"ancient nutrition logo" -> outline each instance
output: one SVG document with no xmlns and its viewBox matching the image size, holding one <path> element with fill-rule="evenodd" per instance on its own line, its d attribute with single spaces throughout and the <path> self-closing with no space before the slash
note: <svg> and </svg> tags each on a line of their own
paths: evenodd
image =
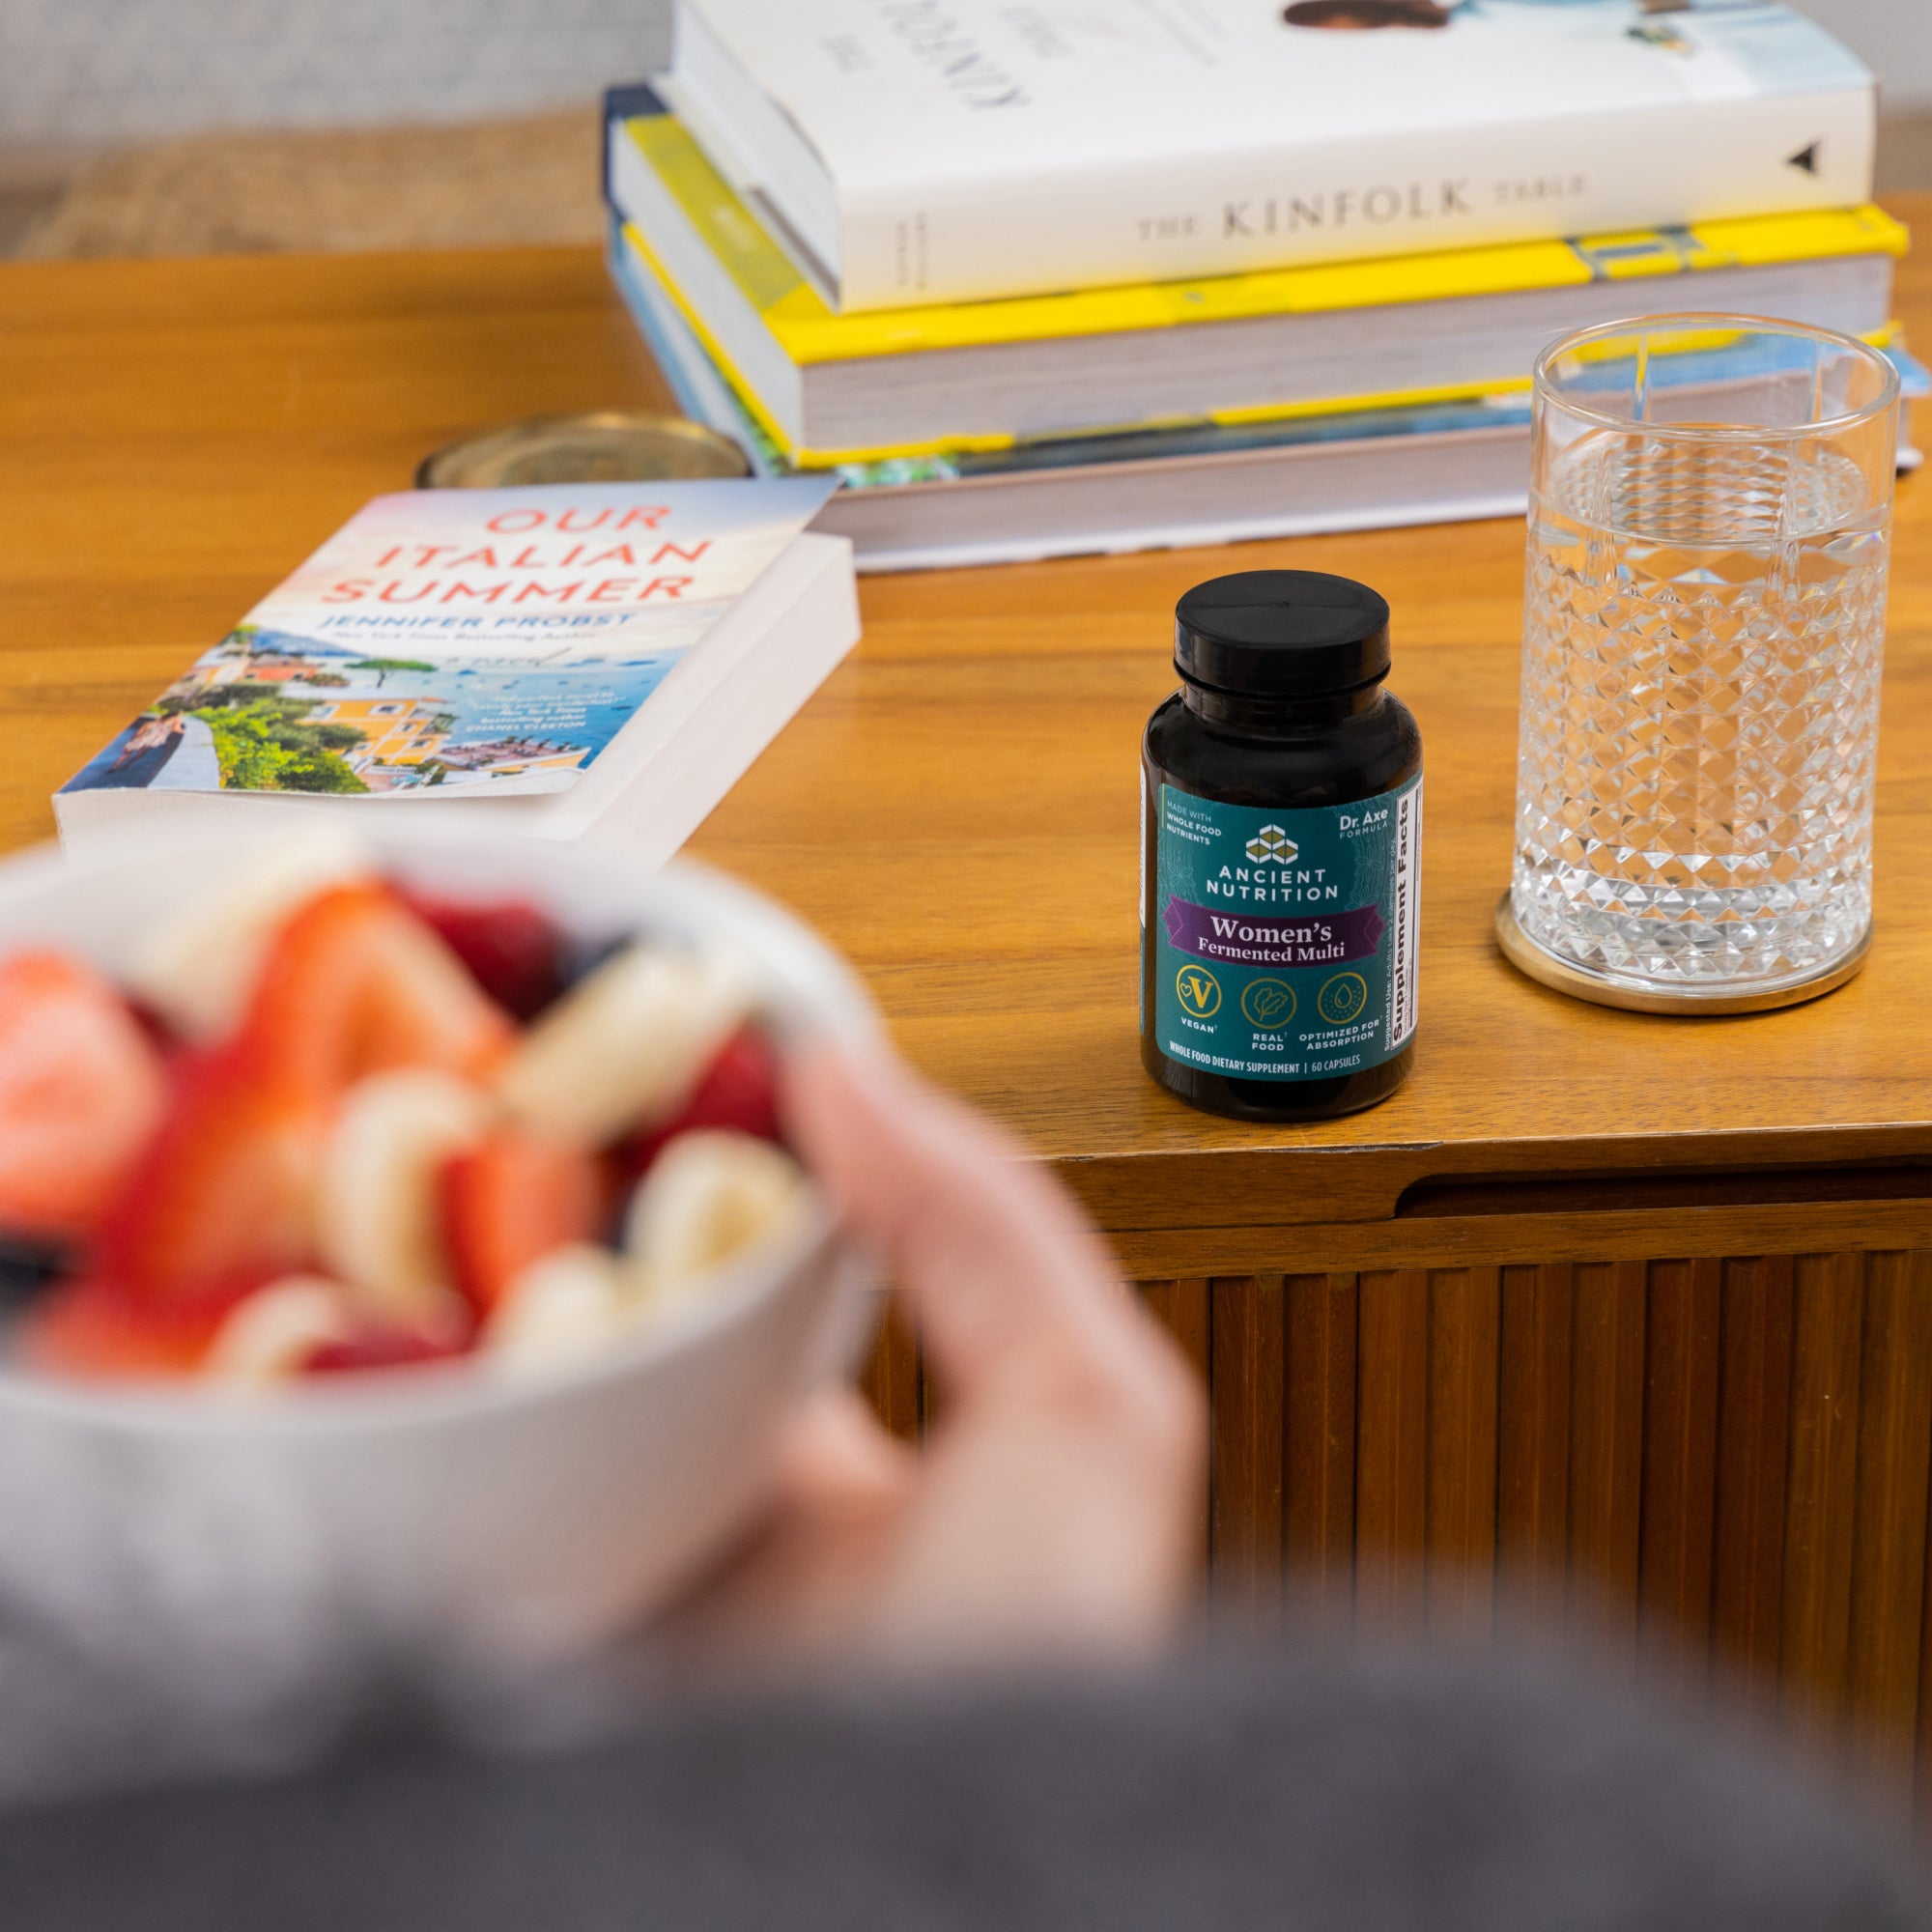
<svg viewBox="0 0 1932 1932">
<path fill-rule="evenodd" d="M 1246 856 L 1255 863 L 1292 864 L 1297 857 L 1299 848 L 1280 826 L 1271 824 L 1261 828 L 1245 846 Z"/>
</svg>

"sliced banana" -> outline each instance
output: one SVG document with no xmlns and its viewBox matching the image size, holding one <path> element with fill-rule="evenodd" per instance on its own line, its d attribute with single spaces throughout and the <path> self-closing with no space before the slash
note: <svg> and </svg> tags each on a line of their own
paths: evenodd
<svg viewBox="0 0 1932 1932">
<path fill-rule="evenodd" d="M 233 1029 L 242 1018 L 270 944 L 284 923 L 307 899 L 331 887 L 374 876 L 376 867 L 362 840 L 339 828 L 314 827 L 288 835 L 243 867 L 188 894 L 139 944 L 125 978 L 136 995 L 156 1009 L 173 1029 L 190 1040 L 209 1040 Z"/>
<path fill-rule="evenodd" d="M 482 1346 L 506 1370 L 543 1369 L 583 1360 L 610 1347 L 626 1329 L 680 1303 L 713 1270 L 777 1234 L 809 1199 L 809 1182 L 796 1162 L 770 1143 L 730 1130 L 699 1130 L 676 1136 L 634 1192 L 626 1216 L 624 1255 L 588 1242 L 560 1248 L 533 1264 L 513 1282 L 485 1327 Z"/>
<path fill-rule="evenodd" d="M 680 1134 L 669 1142 L 635 1190 L 626 1211 L 624 1235 L 627 1278 L 632 1294 L 647 1304 L 662 1305 L 682 1297 L 699 1278 L 778 1233 L 806 1204 L 810 1189 L 802 1169 L 788 1154 L 767 1141 L 733 1131 L 705 1129 Z"/>
<path fill-rule="evenodd" d="M 530 1128 L 591 1148 L 605 1145 L 629 1131 L 660 1124 L 682 1105 L 722 1045 L 751 1015 L 755 1007 L 753 974 L 733 955 L 713 952 L 679 952 L 639 946 L 627 949 L 600 967 L 541 1017 L 526 1036 L 499 1079 L 499 1094 L 511 1114 Z"/>
<path fill-rule="evenodd" d="M 454 1295 L 441 1236 L 438 1182 L 440 1170 L 450 1157 L 481 1139 L 493 1123 L 496 1109 L 484 1092 L 449 1074 L 428 1069 L 403 1069 L 370 1077 L 350 1088 L 325 1151 L 320 1195 L 318 1245 L 325 1263 L 345 1284 L 357 1306 L 379 1321 L 431 1330 L 447 1315 Z"/>
<path fill-rule="evenodd" d="M 349 1339 L 354 1325 L 347 1298 L 337 1283 L 316 1275 L 290 1275 L 256 1292 L 233 1309 L 217 1333 L 203 1368 L 209 1378 L 243 1387 L 266 1388 L 296 1378 L 318 1349 Z"/>
<path fill-rule="evenodd" d="M 511 1370 L 544 1369 L 583 1359 L 602 1351 L 633 1318 L 618 1259 L 608 1250 L 588 1243 L 559 1248 L 518 1275 L 491 1316 L 482 1339 L 484 1348 L 504 1367 Z"/>
</svg>

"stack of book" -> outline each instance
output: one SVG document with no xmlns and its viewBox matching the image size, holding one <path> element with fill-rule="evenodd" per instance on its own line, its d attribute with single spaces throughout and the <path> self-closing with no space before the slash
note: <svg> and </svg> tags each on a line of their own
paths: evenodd
<svg viewBox="0 0 1932 1932">
<path fill-rule="evenodd" d="M 1750 0 L 1137 0 L 1081 9 L 960 0 L 679 0 L 671 72 L 610 96 L 608 171 L 614 274 L 684 410 L 740 441 L 761 474 L 833 473 L 843 485 L 816 525 L 853 538 L 862 569 L 921 567 L 1514 514 L 1524 508 L 1531 363 L 1542 347 L 1571 330 L 1644 312 L 1744 312 L 1832 327 L 1887 347 L 1914 378 L 1890 317 L 1903 228 L 1869 203 L 1876 89 L 1867 71 L 1806 18 Z M 1721 387 L 1722 353 L 1687 357 L 1676 381 Z"/>
</svg>

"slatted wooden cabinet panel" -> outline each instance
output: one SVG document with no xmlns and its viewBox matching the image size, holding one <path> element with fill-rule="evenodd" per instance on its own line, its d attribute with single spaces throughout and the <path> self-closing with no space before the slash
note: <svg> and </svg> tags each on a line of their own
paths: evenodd
<svg viewBox="0 0 1932 1932">
<path fill-rule="evenodd" d="M 1910 1793 L 1932 1724 L 1928 1543 L 1932 1468 L 1932 1252 L 1857 1253 L 1228 1277 L 1142 1284 L 1144 1299 L 1208 1378 L 1212 1404 L 1211 1469 L 1203 1525 L 1218 1611 L 1265 1625 L 1290 1594 L 1301 1611 L 1371 1627 L 1479 1634 L 1500 1614 L 1565 1620 L 1631 1667 L 1696 1676 L 1715 1664 L 1747 1666 L 1797 1728 L 1896 1799 Z M 895 1324 L 875 1357 L 869 1387 L 897 1429 L 915 1430 L 923 1406 L 912 1338 Z"/>
<path fill-rule="evenodd" d="M 1820 1743 L 1909 1790 L 1921 1736 L 1932 1736 L 1932 1665 L 1928 1665 L 1928 1474 L 1932 1474 L 1932 1254 L 1912 1251 L 1248 1277 L 1158 1286 L 1150 1298 L 1159 1314 L 1192 1295 L 1205 1319 L 1214 1421 L 1209 1520 L 1216 1592 L 1264 1609 L 1283 1587 L 1357 1622 L 1466 1633 L 1492 1618 L 1499 1590 L 1515 1609 L 1578 1620 L 1634 1668 L 1733 1662 L 1776 1681 L 1779 1704 Z"/>
</svg>

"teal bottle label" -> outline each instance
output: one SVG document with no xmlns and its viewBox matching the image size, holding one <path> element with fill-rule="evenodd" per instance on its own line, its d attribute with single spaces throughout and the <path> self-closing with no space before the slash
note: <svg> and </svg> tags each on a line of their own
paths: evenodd
<svg viewBox="0 0 1932 1932">
<path fill-rule="evenodd" d="M 1234 1077 L 1290 1082 L 1331 1079 L 1375 1066 L 1396 1056 L 1415 1031 L 1422 781 L 1420 774 L 1397 790 L 1339 807 L 1267 810 L 1217 803 L 1164 785 L 1158 788 L 1153 904 L 1143 908 L 1144 945 L 1153 949 L 1156 1043 L 1174 1061 Z"/>
</svg>

